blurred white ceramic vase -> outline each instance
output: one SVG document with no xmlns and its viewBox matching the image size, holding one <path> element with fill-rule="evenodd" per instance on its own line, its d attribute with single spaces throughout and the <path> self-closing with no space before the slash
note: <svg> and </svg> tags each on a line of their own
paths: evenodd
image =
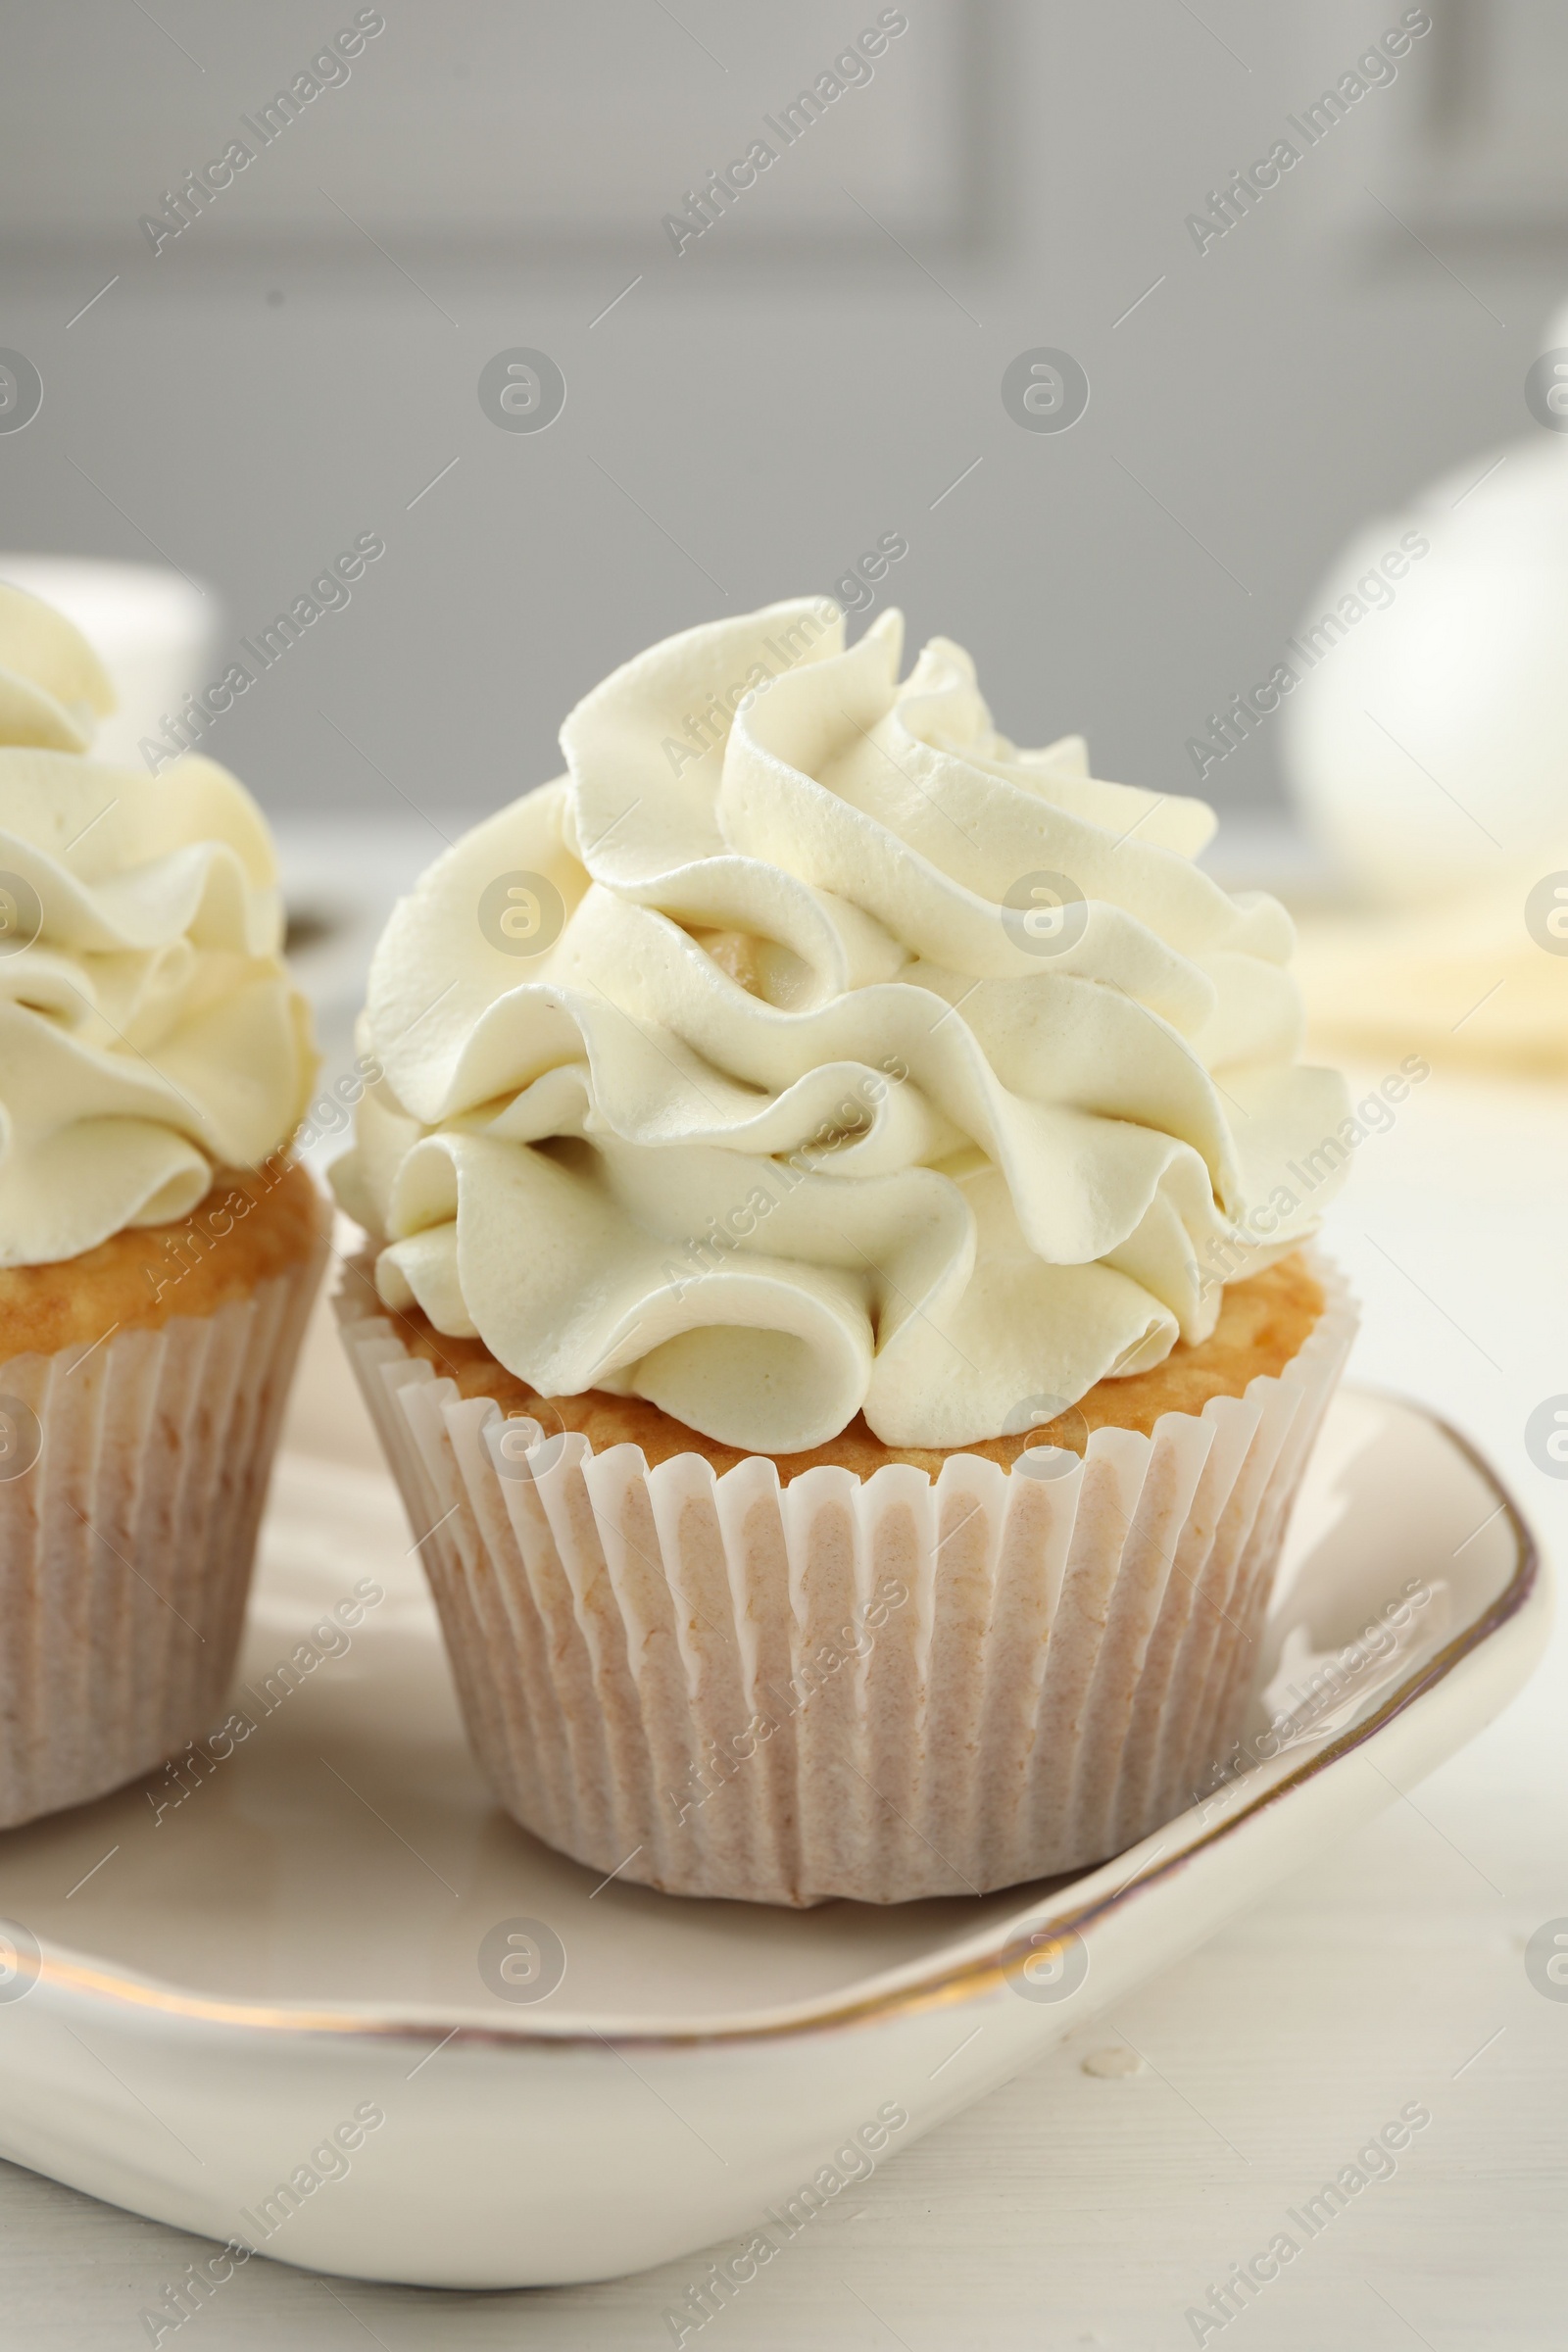
<svg viewBox="0 0 1568 2352">
<path fill-rule="evenodd" d="M 1299 681 L 1284 703 L 1288 771 L 1300 809 L 1360 898 L 1374 906 L 1411 908 L 1511 883 L 1568 850 L 1568 705 L 1563 653 L 1568 644 L 1568 436 L 1537 429 L 1533 437 L 1468 460 L 1398 514 L 1359 532 L 1313 598 L 1297 642 L 1317 657 L 1310 667 L 1291 652 Z M 1419 540 L 1426 550 L 1391 583 L 1384 559 Z"/>
<path fill-rule="evenodd" d="M 138 745 L 144 736 L 161 734 L 164 713 L 177 714 L 183 698 L 205 684 L 222 625 L 222 610 L 214 591 L 197 586 L 171 567 L 101 559 L 0 553 L 0 576 L 59 609 L 82 631 L 105 664 L 118 699 L 118 710 L 101 725 L 93 744 L 93 756 L 115 762 L 141 764 Z"/>
</svg>

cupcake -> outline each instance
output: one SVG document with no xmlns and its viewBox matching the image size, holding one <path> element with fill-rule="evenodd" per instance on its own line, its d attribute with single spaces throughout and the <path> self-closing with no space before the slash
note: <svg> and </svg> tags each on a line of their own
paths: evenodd
<svg viewBox="0 0 1568 2352">
<path fill-rule="evenodd" d="M 1194 864 L 1214 825 L 1201 804 L 1093 779 L 1080 738 L 1023 752 L 995 731 L 966 654 L 938 638 L 900 682 L 902 622 L 890 612 L 847 649 L 837 607 L 806 601 L 681 634 L 620 668 L 564 725 L 566 773 L 471 830 L 398 906 L 374 957 L 361 1044 L 378 1070 L 333 1181 L 369 1240 L 338 1301 L 344 1333 L 429 1571 L 471 1739 L 500 1801 L 526 1828 L 590 1867 L 678 1892 L 795 1904 L 976 1892 L 1096 1863 L 1180 1811 L 1235 1743 L 1256 1681 L 1260 1629 L 1293 1494 L 1353 1327 L 1343 1285 L 1309 1244 L 1348 1156 L 1341 1079 L 1301 1064 L 1289 917 L 1261 893 L 1232 899 Z"/>
<path fill-rule="evenodd" d="M 151 1768 L 210 1726 L 233 1667 L 259 1520 L 287 1383 L 325 1254 L 329 1212 L 308 1174 L 287 1155 L 317 1067 L 307 1011 L 279 958 L 282 918 L 271 848 L 262 815 L 235 779 L 206 758 L 182 758 L 159 777 L 88 758 L 94 723 L 113 707 L 103 670 L 75 629 L 44 603 L 0 584 L 0 1828 L 92 1798 Z"/>
</svg>

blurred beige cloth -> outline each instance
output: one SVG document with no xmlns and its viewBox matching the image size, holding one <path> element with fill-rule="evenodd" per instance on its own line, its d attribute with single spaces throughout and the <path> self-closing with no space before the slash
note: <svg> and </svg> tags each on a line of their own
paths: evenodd
<svg viewBox="0 0 1568 2352">
<path fill-rule="evenodd" d="M 1556 1075 L 1568 1073 L 1568 952 L 1556 954 L 1538 944 L 1525 923 L 1524 903 L 1528 887 L 1515 884 L 1408 913 L 1320 914 L 1298 911 L 1298 951 L 1295 966 L 1306 1001 L 1309 1041 L 1323 1054 L 1353 1048 L 1376 1054 L 1421 1052 L 1434 1061 Z"/>
</svg>

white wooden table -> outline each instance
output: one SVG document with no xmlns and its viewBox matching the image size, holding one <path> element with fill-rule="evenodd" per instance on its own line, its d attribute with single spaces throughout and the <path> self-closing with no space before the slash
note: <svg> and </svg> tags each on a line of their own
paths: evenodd
<svg viewBox="0 0 1568 2352">
<path fill-rule="evenodd" d="M 1432 2125 L 1230 2325 L 1202 2339 L 1263 2352 L 1543 2351 L 1568 2340 L 1568 2002 L 1543 1998 L 1525 1976 L 1524 1947 L 1535 1928 L 1568 1912 L 1568 1636 L 1559 1636 L 1534 1684 L 1490 1732 L 1355 1839 L 1028 2075 L 901 2155 L 833 2207 L 691 2342 L 737 2352 L 794 2352 L 805 2344 L 915 2352 L 1030 2352 L 1081 2345 L 1135 2352 L 1198 2340 L 1185 2311 L 1288 2225 L 1284 2219 L 1412 2100 L 1430 2109 Z M 1568 1557 L 1568 1489 L 1527 1460 L 1523 1425 L 1538 1401 L 1568 1389 L 1568 1088 L 1482 1082 L 1438 1072 L 1363 1149 L 1329 1236 L 1366 1303 L 1353 1376 L 1427 1398 L 1486 1448 L 1552 1549 Z M 590 2288 L 464 2296 L 325 2280 L 259 2259 L 169 2342 L 224 2352 L 245 2347 L 557 2347 L 608 2352 L 673 2341 L 662 2316 L 700 2264 Z M 0 2165 L 0 2345 L 22 2352 L 92 2352 L 150 2341 L 139 2315 L 206 2245 Z M 1137 2073 L 1095 2074 L 1083 2062 L 1112 2046 L 1143 2054 Z"/>
</svg>

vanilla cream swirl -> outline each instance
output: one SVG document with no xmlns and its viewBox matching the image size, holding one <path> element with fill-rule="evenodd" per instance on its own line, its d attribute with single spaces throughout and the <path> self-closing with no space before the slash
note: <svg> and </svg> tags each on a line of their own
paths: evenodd
<svg viewBox="0 0 1568 2352">
<path fill-rule="evenodd" d="M 204 758 L 184 758 L 157 778 L 87 758 L 95 723 L 114 704 L 102 667 L 73 625 L 39 600 L 0 583 L 0 1266 L 70 1260 L 122 1229 L 155 1225 L 187 1215 L 210 1189 L 215 1165 L 255 1165 L 293 1134 L 317 1067 L 307 1011 L 278 957 L 283 918 L 270 835 L 256 805 L 228 772 Z"/>
<path fill-rule="evenodd" d="M 479 824 L 397 906 L 374 959 L 362 1042 L 386 1073 L 361 1104 L 355 1148 L 336 1170 L 341 1200 L 376 1238 L 382 1298 L 469 1336 L 545 1396 L 598 1389 L 647 1397 L 693 1429 L 749 1450 L 791 1453 L 826 1442 L 859 1413 L 887 1445 L 951 1447 L 997 1435 L 1213 1329 L 1224 1270 L 1251 1272 L 1306 1238 L 1331 1182 L 1297 1202 L 1283 1169 L 1331 1135 L 1348 1108 L 1336 1075 L 1295 1065 L 1301 1025 L 1286 912 L 1266 896 L 1230 897 L 1192 863 L 1214 826 L 1202 805 L 1091 779 L 1081 740 L 1021 752 L 995 731 L 966 655 L 938 638 L 900 684 L 902 620 L 890 612 L 848 651 L 837 608 L 803 602 L 682 633 L 622 667 L 578 705 L 562 731 L 568 773 Z"/>
</svg>

